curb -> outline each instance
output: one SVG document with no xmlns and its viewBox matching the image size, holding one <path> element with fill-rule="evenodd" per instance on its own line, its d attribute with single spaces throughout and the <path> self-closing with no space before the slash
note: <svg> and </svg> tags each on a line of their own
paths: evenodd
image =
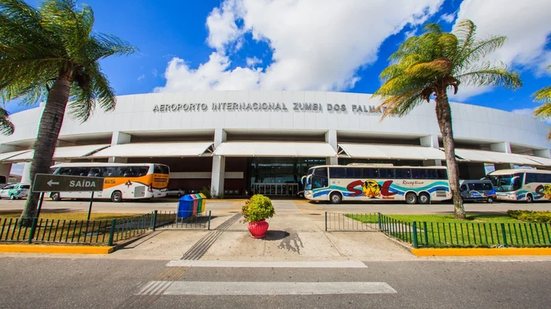
<svg viewBox="0 0 551 309">
<path fill-rule="evenodd" d="M 448 249 L 440 248 L 435 249 L 410 249 L 410 252 L 416 256 L 420 257 L 435 256 L 506 256 L 513 255 L 532 256 L 551 255 L 551 248 L 452 248 Z"/>
<path fill-rule="evenodd" d="M 0 252 L 5 253 L 32 253 L 55 254 L 108 254 L 114 251 L 114 246 L 77 246 L 39 245 L 11 244 L 0 244 Z"/>
</svg>

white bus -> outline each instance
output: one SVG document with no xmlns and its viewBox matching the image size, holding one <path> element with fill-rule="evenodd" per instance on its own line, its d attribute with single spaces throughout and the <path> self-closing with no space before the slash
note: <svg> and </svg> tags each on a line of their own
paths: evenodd
<svg viewBox="0 0 551 309">
<path fill-rule="evenodd" d="M 104 177 L 104 182 L 103 191 L 94 193 L 94 198 L 105 199 L 110 199 L 115 202 L 120 202 L 124 199 L 146 199 L 162 197 L 166 196 L 169 178 L 169 167 L 161 164 L 145 163 L 132 163 L 128 164 L 122 163 L 64 163 L 53 166 L 53 174 L 58 175 L 89 176 L 100 177 Z M 55 200 L 81 198 L 90 198 L 91 192 L 50 192 L 50 199 Z"/>
<path fill-rule="evenodd" d="M 489 173 L 487 177 L 491 180 L 496 191 L 497 199 L 507 201 L 525 201 L 529 203 L 535 201 L 543 200 L 547 201 L 551 200 L 551 171 L 531 169 L 508 169 L 504 170 L 499 170 Z"/>
<path fill-rule="evenodd" d="M 359 165 L 354 164 L 346 166 L 330 165 L 315 166 L 309 169 L 308 173 L 305 177 L 305 197 L 310 200 L 319 201 L 329 201 L 336 204 L 345 201 L 404 201 L 409 204 L 421 203 L 426 204 L 432 201 L 439 201 L 451 199 L 451 192 L 447 176 L 447 171 L 445 167 L 422 167 L 378 165 Z"/>
</svg>

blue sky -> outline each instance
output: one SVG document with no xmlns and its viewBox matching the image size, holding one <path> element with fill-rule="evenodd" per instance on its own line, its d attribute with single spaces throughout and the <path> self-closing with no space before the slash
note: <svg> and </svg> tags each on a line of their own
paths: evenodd
<svg viewBox="0 0 551 309">
<path fill-rule="evenodd" d="M 549 17 L 551 2 L 546 0 L 507 1 L 507 6 L 500 0 L 398 0 L 394 1 L 356 0 L 208 0 L 194 1 L 172 0 L 85 0 L 76 3 L 91 5 L 96 15 L 95 31 L 116 35 L 140 49 L 132 56 L 115 57 L 102 61 L 102 67 L 118 95 L 158 92 L 171 92 L 212 89 L 224 90 L 229 89 L 320 90 L 372 93 L 380 86 L 379 73 L 388 63 L 388 57 L 408 36 L 421 33 L 423 25 L 429 22 L 436 22 L 449 32 L 458 19 L 470 18 L 478 25 L 479 35 L 483 38 L 492 34 L 508 36 L 508 42 L 489 60 L 502 62 L 521 74 L 524 86 L 519 90 L 461 87 L 459 95 L 451 100 L 528 113 L 537 105 L 531 96 L 536 90 L 551 83 L 551 72 L 544 69 L 551 64 L 551 24 Z M 24 108 L 13 102 L 6 107 L 11 114 Z M 42 1 L 29 1 L 36 6 Z"/>
</svg>

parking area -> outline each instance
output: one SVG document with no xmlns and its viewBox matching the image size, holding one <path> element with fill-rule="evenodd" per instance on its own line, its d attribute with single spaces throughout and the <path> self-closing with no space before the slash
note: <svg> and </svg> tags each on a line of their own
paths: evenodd
<svg viewBox="0 0 551 309">
<path fill-rule="evenodd" d="M 316 203 L 301 199 L 291 200 L 274 200 L 281 207 L 279 212 L 285 212 L 285 205 L 295 207 L 305 213 L 342 212 L 360 213 L 371 212 L 379 212 L 387 214 L 427 214 L 431 213 L 438 214 L 453 213 L 453 207 L 452 203 L 440 203 L 424 205 L 410 205 L 399 203 L 344 203 L 340 204 Z M 165 211 L 176 211 L 178 203 L 178 198 L 168 198 L 159 200 L 131 202 L 127 201 L 116 203 L 108 201 L 94 201 L 93 211 L 107 213 L 147 213 L 154 210 Z M 493 203 L 464 203 L 467 212 L 505 212 L 510 209 L 544 211 L 551 211 L 551 203 L 545 202 L 526 203 L 522 202 L 497 202 Z M 207 199 L 206 209 L 217 215 L 225 215 L 237 213 L 245 202 L 245 199 Z M 85 200 L 72 201 L 68 200 L 58 201 L 44 200 L 43 210 L 61 211 L 88 211 L 89 201 Z M 0 212 L 23 210 L 25 200 L 0 200 Z"/>
</svg>

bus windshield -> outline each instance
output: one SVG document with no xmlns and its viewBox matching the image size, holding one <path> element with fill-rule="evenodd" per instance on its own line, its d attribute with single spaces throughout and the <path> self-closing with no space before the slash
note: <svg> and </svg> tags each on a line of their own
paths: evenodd
<svg viewBox="0 0 551 309">
<path fill-rule="evenodd" d="M 493 184 L 497 192 L 508 192 L 515 191 L 520 189 L 522 185 L 522 174 L 513 174 L 509 175 L 490 175 L 489 177 Z"/>
</svg>

